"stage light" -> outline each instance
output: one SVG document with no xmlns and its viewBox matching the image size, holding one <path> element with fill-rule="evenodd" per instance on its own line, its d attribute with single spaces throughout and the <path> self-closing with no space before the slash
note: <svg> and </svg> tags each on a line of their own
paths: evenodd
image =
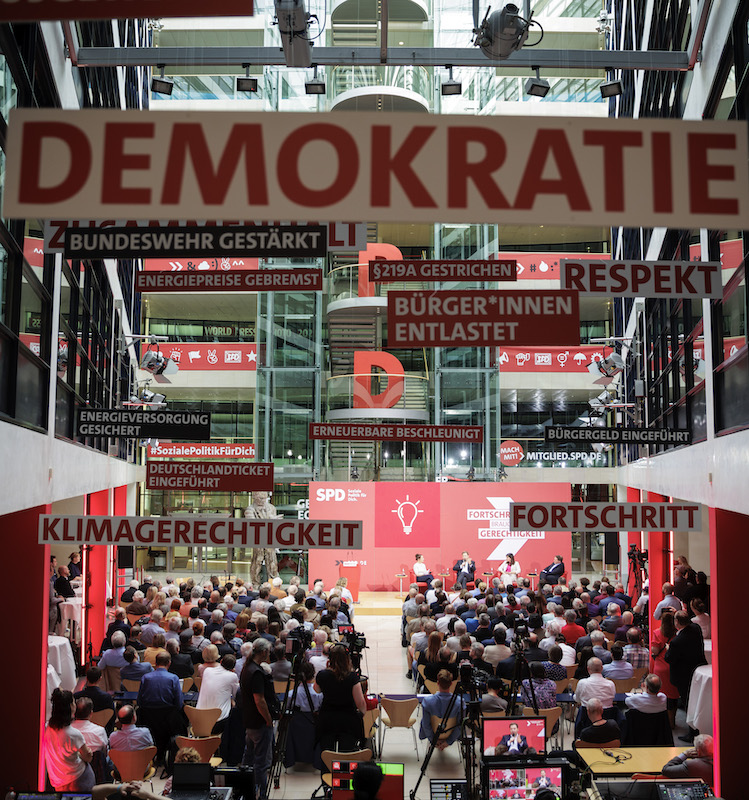
<svg viewBox="0 0 749 800">
<path fill-rule="evenodd" d="M 603 453 L 611 451 L 613 448 L 613 444 L 609 443 L 593 443 L 591 446 L 593 450 L 597 453 Z"/>
<path fill-rule="evenodd" d="M 326 87 L 325 80 L 322 78 L 318 78 L 318 68 L 315 64 L 312 80 L 305 82 L 305 92 L 309 95 L 321 95 L 326 93 Z"/>
<path fill-rule="evenodd" d="M 462 95 L 462 82 L 460 81 L 453 80 L 453 66 L 447 66 L 449 73 L 449 77 L 447 81 L 443 81 L 441 85 L 441 93 L 443 96 L 454 95 Z"/>
<path fill-rule="evenodd" d="M 317 19 L 315 15 L 311 15 L 306 12 L 304 0 L 274 0 L 275 11 L 285 59 L 286 65 L 290 67 L 305 68 L 311 66 L 311 56 L 312 42 L 308 36 L 307 30 L 311 19 Z"/>
<path fill-rule="evenodd" d="M 506 469 L 504 465 L 500 465 L 498 472 L 498 477 L 499 481 L 505 481 L 508 479 L 508 475 Z"/>
<path fill-rule="evenodd" d="M 622 95 L 623 91 L 623 86 L 621 80 L 610 80 L 612 81 L 607 81 L 601 84 L 600 89 L 602 98 L 605 99 Z"/>
<path fill-rule="evenodd" d="M 546 96 L 550 90 L 550 85 L 548 81 L 540 77 L 540 71 L 539 67 L 534 67 L 537 76 L 528 78 L 525 84 L 525 94 L 542 98 Z"/>
<path fill-rule="evenodd" d="M 161 407 L 165 405 L 166 398 L 164 394 L 156 393 L 144 388 L 141 393 L 140 398 L 144 405 L 148 405 L 150 407 Z"/>
<path fill-rule="evenodd" d="M 160 71 L 159 76 L 152 76 L 151 83 L 151 92 L 167 95 L 171 95 L 174 87 L 173 79 L 165 77 L 165 65 L 161 64 L 158 67 Z"/>
<path fill-rule="evenodd" d="M 145 353 L 140 363 L 140 368 L 155 375 L 164 374 L 166 375 L 175 374 L 179 368 L 176 362 L 171 359 L 165 357 L 158 349 L 155 351 L 149 349 Z"/>
<path fill-rule="evenodd" d="M 525 19 L 521 16 L 518 6 L 511 2 L 505 2 L 503 8 L 489 15 L 490 6 L 479 28 L 474 30 L 475 35 L 474 44 L 480 47 L 485 55 L 490 58 L 506 59 L 523 46 L 528 37 L 530 24 L 539 24 Z"/>
<path fill-rule="evenodd" d="M 355 481 L 359 479 L 359 474 L 357 466 L 353 466 L 350 473 L 350 480 Z"/>
<path fill-rule="evenodd" d="M 256 78 L 250 77 L 249 73 L 250 67 L 250 63 L 244 63 L 243 66 L 245 70 L 245 75 L 236 77 L 236 91 L 246 93 L 257 93 L 258 89 L 258 82 Z"/>
<path fill-rule="evenodd" d="M 607 357 L 597 361 L 593 361 L 587 368 L 590 375 L 596 377 L 595 383 L 604 384 L 608 383 L 612 378 L 623 371 L 624 367 L 624 361 L 618 353 L 614 352 Z"/>
<path fill-rule="evenodd" d="M 473 481 L 475 478 L 475 467 L 471 466 L 468 471 L 466 476 L 469 481 Z"/>
</svg>

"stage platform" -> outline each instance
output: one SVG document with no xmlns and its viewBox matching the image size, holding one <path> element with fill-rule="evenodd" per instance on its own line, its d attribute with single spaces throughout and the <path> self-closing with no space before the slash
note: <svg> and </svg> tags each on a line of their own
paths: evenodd
<svg viewBox="0 0 749 800">
<path fill-rule="evenodd" d="M 405 594 L 401 595 L 396 592 L 389 592 L 385 591 L 377 592 L 368 592 L 360 591 L 359 596 L 359 603 L 355 605 L 355 615 L 402 616 L 402 605 Z"/>
</svg>

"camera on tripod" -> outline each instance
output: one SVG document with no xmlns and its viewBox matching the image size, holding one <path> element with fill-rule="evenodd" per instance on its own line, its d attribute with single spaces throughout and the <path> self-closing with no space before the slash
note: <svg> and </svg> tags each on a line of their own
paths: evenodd
<svg viewBox="0 0 749 800">
<path fill-rule="evenodd" d="M 646 566 L 648 558 L 648 551 L 640 550 L 637 544 L 631 544 L 627 555 L 630 562 L 636 568 L 643 568 Z"/>
<path fill-rule="evenodd" d="M 475 667 L 467 660 L 460 663 L 459 668 L 459 680 L 462 687 L 465 691 L 470 691 L 471 686 L 477 689 L 479 697 L 488 691 L 488 682 L 491 676 L 486 672 Z"/>
<path fill-rule="evenodd" d="M 359 654 L 367 647 L 365 635 L 356 632 L 353 625 L 339 624 L 338 629 L 339 637 L 342 636 L 345 641 L 343 642 L 352 655 Z"/>
<path fill-rule="evenodd" d="M 312 647 L 313 641 L 313 632 L 309 630 L 305 627 L 301 625 L 288 633 L 286 641 L 286 653 L 293 655 L 303 652 Z"/>
</svg>

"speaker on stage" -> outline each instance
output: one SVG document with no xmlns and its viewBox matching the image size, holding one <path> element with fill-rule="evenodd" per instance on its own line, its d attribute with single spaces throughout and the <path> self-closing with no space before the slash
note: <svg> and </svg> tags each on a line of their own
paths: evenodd
<svg viewBox="0 0 749 800">
<path fill-rule="evenodd" d="M 606 532 L 604 535 L 604 564 L 618 564 L 620 556 L 619 539 L 619 534 L 616 532 Z"/>
<path fill-rule="evenodd" d="M 134 548 L 131 546 L 118 546 L 117 551 L 117 568 L 132 568 L 134 565 Z"/>
</svg>

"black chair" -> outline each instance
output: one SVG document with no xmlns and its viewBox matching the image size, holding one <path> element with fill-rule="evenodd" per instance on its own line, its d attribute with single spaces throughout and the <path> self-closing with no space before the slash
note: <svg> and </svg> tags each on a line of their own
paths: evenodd
<svg viewBox="0 0 749 800">
<path fill-rule="evenodd" d="M 656 714 L 650 713 L 645 713 L 635 709 L 628 709 L 626 713 L 626 732 L 623 742 L 623 746 L 667 746 L 671 747 L 674 745 L 673 736 L 667 711 L 664 710 Z"/>
</svg>

